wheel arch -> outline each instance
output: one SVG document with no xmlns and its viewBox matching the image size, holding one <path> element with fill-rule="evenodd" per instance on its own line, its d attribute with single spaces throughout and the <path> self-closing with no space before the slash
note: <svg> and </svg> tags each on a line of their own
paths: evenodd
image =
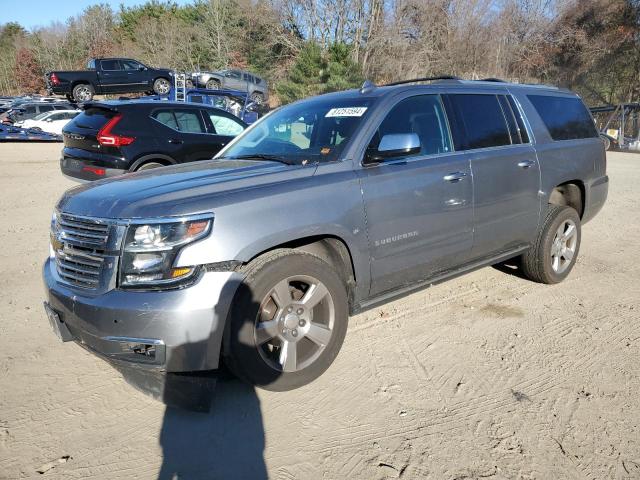
<svg viewBox="0 0 640 480">
<path fill-rule="evenodd" d="M 300 251 L 312 254 L 322 259 L 333 267 L 343 280 L 348 295 L 350 307 L 353 303 L 356 293 L 355 288 L 357 279 L 356 272 L 351 249 L 346 241 L 338 235 L 326 234 L 324 235 L 316 235 L 304 237 L 273 245 L 254 254 L 245 264 L 246 265 L 256 261 L 259 258 L 275 250 L 282 249 L 287 249 Z"/>
<path fill-rule="evenodd" d="M 578 213 L 580 219 L 582 219 L 585 211 L 585 185 L 581 180 L 576 179 L 567 181 L 554 187 L 549 196 L 548 203 L 556 205 L 569 206 L 575 209 Z"/>
<path fill-rule="evenodd" d="M 137 159 L 133 162 L 129 168 L 129 171 L 134 171 L 143 164 L 148 162 L 153 161 L 167 165 L 173 165 L 178 163 L 174 159 L 167 155 L 163 154 L 147 154 Z"/>
</svg>

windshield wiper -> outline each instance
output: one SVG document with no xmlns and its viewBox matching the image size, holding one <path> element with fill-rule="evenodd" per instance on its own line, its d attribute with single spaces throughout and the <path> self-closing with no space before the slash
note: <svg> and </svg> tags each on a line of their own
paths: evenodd
<svg viewBox="0 0 640 480">
<path fill-rule="evenodd" d="M 255 160 L 274 161 L 282 163 L 289 165 L 293 165 L 296 163 L 285 158 L 266 154 L 245 154 L 247 155 L 232 156 L 228 157 L 224 156 L 218 159 L 241 160 Z"/>
</svg>

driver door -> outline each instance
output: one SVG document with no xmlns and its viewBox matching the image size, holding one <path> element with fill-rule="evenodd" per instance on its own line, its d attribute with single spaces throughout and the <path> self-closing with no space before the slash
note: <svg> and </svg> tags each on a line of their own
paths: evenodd
<svg viewBox="0 0 640 480">
<path fill-rule="evenodd" d="M 473 226 L 472 181 L 469 158 L 466 154 L 453 152 L 446 115 L 439 95 L 428 94 L 408 97 L 394 105 L 379 126 L 369 145 L 368 152 L 376 151 L 386 135 L 416 134 L 420 141 L 420 151 L 409 155 L 387 158 L 380 163 L 368 166 L 364 165 L 358 170 L 365 207 L 369 240 L 371 273 L 371 295 L 376 295 L 421 282 L 451 269 L 469 259 L 473 241 Z"/>
</svg>

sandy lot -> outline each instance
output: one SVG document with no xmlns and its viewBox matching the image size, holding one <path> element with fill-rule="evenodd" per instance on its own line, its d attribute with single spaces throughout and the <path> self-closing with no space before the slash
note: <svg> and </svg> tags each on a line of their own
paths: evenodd
<svg viewBox="0 0 640 480">
<path fill-rule="evenodd" d="M 58 171 L 59 144 L 0 144 L 0 272 L 0 478 L 209 479 L 264 478 L 284 479 L 394 478 L 465 479 L 469 478 L 540 479 L 572 478 L 616 479 L 640 477 L 640 155 L 609 154 L 610 198 L 603 212 L 583 229 L 583 241 L 577 266 L 567 281 L 557 286 L 539 285 L 489 267 L 352 318 L 345 345 L 335 364 L 316 383 L 289 393 L 258 392 L 234 380 L 219 383 L 211 414 L 201 414 L 170 409 L 128 386 L 116 371 L 74 344 L 58 344 L 43 313 L 40 266 L 48 251 L 48 226 L 53 203 L 71 184 Z"/>
</svg>

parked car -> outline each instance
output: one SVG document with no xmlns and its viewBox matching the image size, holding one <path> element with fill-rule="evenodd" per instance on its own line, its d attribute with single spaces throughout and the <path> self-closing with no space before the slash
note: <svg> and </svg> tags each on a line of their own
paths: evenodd
<svg viewBox="0 0 640 480">
<path fill-rule="evenodd" d="M 483 266 L 519 258 L 523 275 L 538 283 L 553 284 L 563 281 L 573 269 L 580 249 L 582 225 L 592 219 L 604 205 L 609 190 L 604 148 L 589 112 L 579 97 L 565 89 L 484 81 L 442 80 L 426 85 L 364 86 L 360 89 L 328 94 L 292 103 L 263 117 L 223 149 L 214 160 L 144 172 L 66 192 L 56 206 L 51 225 L 51 253 L 44 266 L 48 316 L 55 332 L 65 341 L 74 340 L 119 366 L 169 374 L 218 369 L 222 360 L 244 381 L 271 390 L 288 390 L 307 384 L 323 373 L 336 358 L 347 331 L 348 316 Z"/>
<path fill-rule="evenodd" d="M 52 111 L 42 113 L 32 119 L 28 119 L 23 121 L 17 122 L 14 125 L 18 127 L 27 128 L 37 128 L 45 132 L 61 135 L 63 127 L 71 120 L 77 116 L 82 110 L 54 110 Z"/>
<path fill-rule="evenodd" d="M 165 95 L 170 92 L 173 76 L 173 71 L 169 69 L 157 69 L 149 67 L 136 60 L 124 58 L 98 58 L 89 60 L 86 71 L 53 71 L 45 74 L 47 89 L 50 94 L 66 95 L 69 100 L 74 100 L 78 102 L 86 102 L 92 100 L 94 94 L 111 94 L 145 92 Z"/>
<path fill-rule="evenodd" d="M 57 110 L 70 110 L 75 108 L 71 103 L 55 102 L 25 102 L 12 107 L 8 110 L 0 114 L 0 122 L 4 123 L 13 124 L 17 122 L 22 122 L 26 120 L 32 119 L 41 114 L 47 112 L 51 112 Z"/>
<path fill-rule="evenodd" d="M 266 102 L 268 98 L 268 86 L 265 80 L 248 71 L 230 69 L 217 72 L 198 72 L 192 74 L 191 79 L 193 86 L 197 88 L 204 88 L 212 90 L 225 89 L 238 90 L 248 92 L 252 101 L 261 104 Z"/>
<path fill-rule="evenodd" d="M 63 174 L 81 180 L 94 180 L 167 165 L 210 159 L 222 148 L 246 128 L 246 124 L 229 113 L 209 106 L 179 102 L 161 102 L 149 100 L 135 101 L 120 101 L 92 102 L 84 104 L 84 111 L 65 126 L 63 130 L 64 147 L 60 163 Z"/>
</svg>

